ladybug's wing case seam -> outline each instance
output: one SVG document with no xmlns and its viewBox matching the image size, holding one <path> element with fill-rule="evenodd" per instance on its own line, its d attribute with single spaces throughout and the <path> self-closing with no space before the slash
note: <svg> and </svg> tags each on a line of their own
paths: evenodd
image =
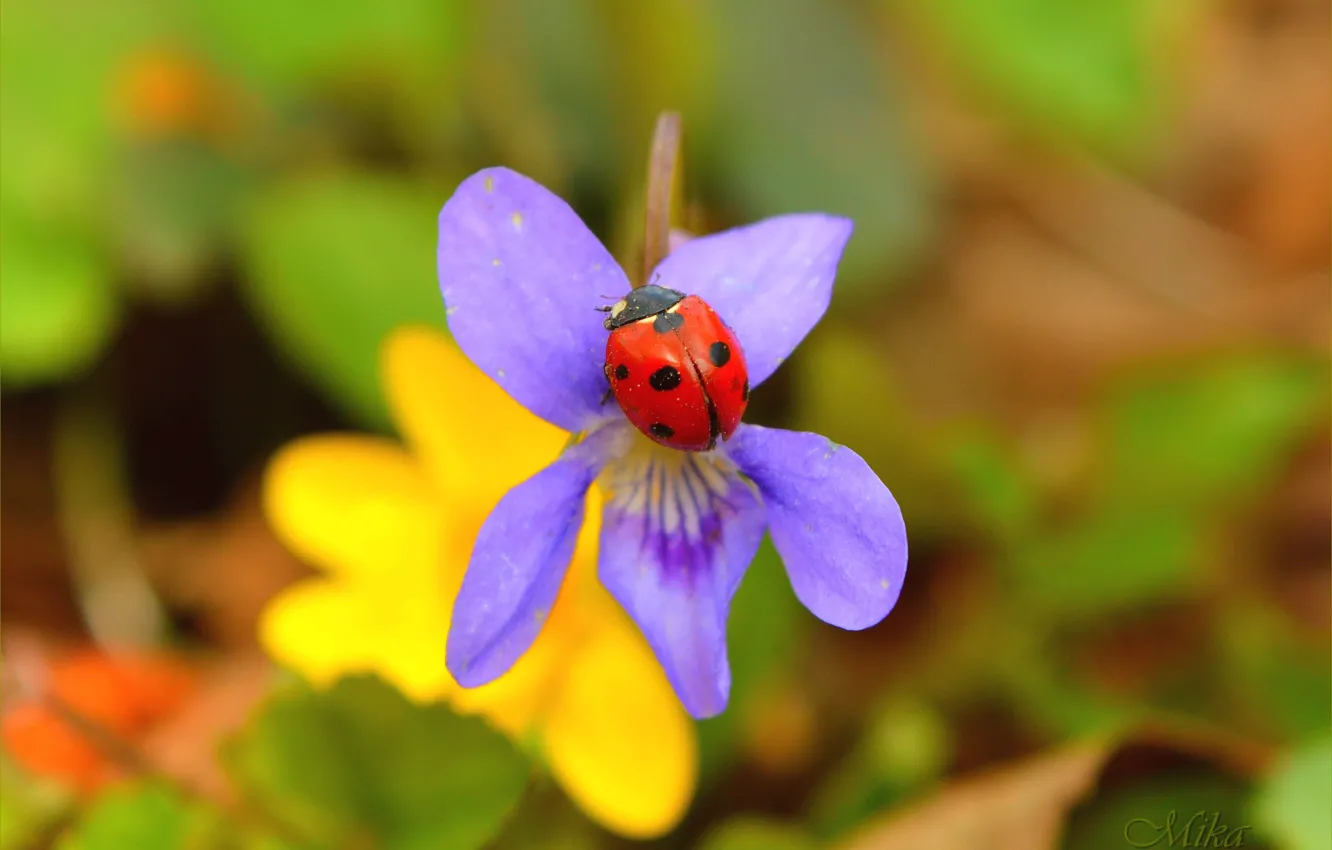
<svg viewBox="0 0 1332 850">
<path fill-rule="evenodd" d="M 718 436 L 722 433 L 718 414 L 715 403 L 708 391 L 708 385 L 703 374 L 688 347 L 684 346 L 685 357 L 698 382 L 707 407 L 707 412 L 709 424 L 709 442 L 707 446 L 707 451 L 715 448 Z M 677 329 L 672 331 L 679 337 L 679 330 Z M 682 345 L 685 340 L 681 339 Z"/>
<path fill-rule="evenodd" d="M 706 397 L 713 446 L 719 434 L 725 441 L 737 428 L 747 405 L 747 365 L 739 342 L 734 333 L 711 307 L 695 296 L 689 296 L 675 308 L 685 319 L 674 331 L 688 357 Z M 713 356 L 713 349 L 719 349 L 719 356 Z"/>
</svg>

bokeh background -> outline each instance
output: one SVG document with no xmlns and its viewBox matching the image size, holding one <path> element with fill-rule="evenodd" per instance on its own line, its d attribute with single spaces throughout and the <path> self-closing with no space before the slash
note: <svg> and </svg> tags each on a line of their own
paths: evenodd
<svg viewBox="0 0 1332 850">
<path fill-rule="evenodd" d="M 867 633 L 841 633 L 801 610 L 767 547 L 740 590 L 730 628 L 735 691 L 727 714 L 701 724 L 702 780 L 688 817 L 655 847 L 744 848 L 1124 848 L 1128 820 L 1214 812 L 1251 847 L 1328 848 L 1330 657 L 1329 267 L 1332 118 L 1328 5 L 1316 0 L 740 0 L 271 3 L 258 0 L 5 0 L 0 16 L 0 376 L 3 383 L 3 638 L 6 710 L 40 696 L 43 671 L 68 651 L 133 643 L 183 658 L 195 678 L 139 747 L 115 760 L 128 776 L 96 793 L 78 793 L 4 755 L 0 847 L 175 847 L 301 847 L 279 824 L 218 816 L 213 797 L 257 798 L 226 753 L 262 751 L 272 673 L 256 647 L 255 620 L 267 599 L 310 571 L 276 542 L 261 512 L 258 481 L 273 450 L 301 434 L 336 429 L 390 431 L 376 371 L 378 342 L 403 322 L 447 327 L 434 275 L 435 214 L 459 181 L 481 166 L 506 164 L 563 195 L 629 268 L 638 260 L 648 140 L 659 109 L 685 117 L 689 228 L 703 233 L 794 210 L 839 212 L 857 221 L 828 317 L 753 400 L 750 421 L 822 432 L 865 456 L 904 506 L 913 550 L 906 588 L 894 614 Z M 500 848 L 620 846 L 539 777 L 478 840 Z M 366 811 L 391 812 L 409 782 L 366 783 Z M 451 846 L 388 842 L 369 817 L 334 846 Z M 316 747 L 300 755 L 311 771 L 332 771 Z M 296 778 L 286 796 L 321 800 Z"/>
</svg>

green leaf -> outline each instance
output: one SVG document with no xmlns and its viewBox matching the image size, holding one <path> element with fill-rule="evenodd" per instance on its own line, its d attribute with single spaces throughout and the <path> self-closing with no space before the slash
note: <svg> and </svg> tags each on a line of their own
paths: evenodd
<svg viewBox="0 0 1332 850">
<path fill-rule="evenodd" d="M 1225 702 L 1244 713 L 1232 715 L 1264 718 L 1275 732 L 1287 740 L 1301 740 L 1326 730 L 1332 711 L 1332 672 L 1329 668 L 1327 647 L 1312 644 L 1294 629 L 1288 615 L 1258 595 L 1230 604 L 1217 624 L 1217 644 L 1216 675 L 1226 688 Z"/>
<path fill-rule="evenodd" d="M 170 304 L 196 295 L 233 224 L 242 193 L 246 188 L 246 174 L 214 151 L 193 142 L 166 140 L 138 145 L 127 153 L 119 180 L 116 228 L 124 260 L 132 272 L 127 284 L 132 293 Z"/>
<path fill-rule="evenodd" d="M 717 72 L 716 124 L 702 129 L 703 145 L 713 162 L 704 164 L 726 194 L 724 201 L 739 204 L 744 221 L 781 213 L 815 210 L 852 217 L 857 227 L 845 254 L 837 291 L 883 279 L 869 272 L 899 268 L 921 248 L 933 224 L 921 166 L 907 146 L 896 119 L 894 93 L 884 84 L 890 73 L 878 60 L 879 48 L 867 27 L 847 5 L 809 0 L 718 0 L 713 6 Z M 793 47 L 798 45 L 799 61 L 793 61 Z"/>
<path fill-rule="evenodd" d="M 386 848 L 476 848 L 493 836 L 522 793 L 530 771 L 526 762 L 505 739 L 479 719 L 458 717 L 442 704 L 416 705 L 376 678 L 360 677 L 341 681 L 325 694 L 300 685 L 272 698 L 231 749 L 229 761 L 236 778 L 255 804 L 317 843 L 334 843 L 359 838 Z"/>
<path fill-rule="evenodd" d="M 1062 846 L 1079 850 L 1117 850 L 1128 847 L 1187 847 L 1246 846 L 1253 840 L 1253 829 L 1245 817 L 1244 803 L 1247 787 L 1242 781 L 1203 767 L 1180 767 L 1162 771 L 1128 785 L 1103 791 L 1073 812 Z M 1219 837 L 1222 843 L 1206 843 L 1209 835 L 1215 840 Z M 1235 844 L 1237 834 L 1242 844 Z"/>
<path fill-rule="evenodd" d="M 1252 355 L 1175 370 L 1120 388 L 1109 397 L 1104 417 L 1107 439 L 1101 498 L 1113 502 L 1176 509 L 1208 506 L 1251 492 L 1271 476 L 1326 405 L 1327 369 L 1322 363 L 1297 357 Z"/>
<path fill-rule="evenodd" d="M 984 434 L 961 434 L 951 442 L 947 461 L 982 529 L 1001 542 L 1011 542 L 1028 532 L 1036 519 L 1036 496 L 1015 459 L 1009 456 L 997 441 Z"/>
<path fill-rule="evenodd" d="M 0 291 L 0 375 L 7 387 L 19 387 L 60 380 L 87 369 L 101 353 L 119 324 L 120 309 L 107 261 L 93 245 L 76 234 L 41 228 L 5 209 L 0 214 L 4 236 L 0 241 L 0 262 L 4 270 L 4 281 Z"/>
<path fill-rule="evenodd" d="M 397 177 L 347 173 L 322 176 L 274 186 L 256 200 L 243 225 L 242 243 L 246 291 L 254 307 L 286 354 L 323 390 L 369 424 L 387 427 L 388 416 L 378 380 L 378 354 L 381 341 L 396 325 L 418 322 L 445 329 L 444 309 L 435 275 L 435 222 L 443 195 L 424 192 Z"/>
<path fill-rule="evenodd" d="M 64 814 L 74 802 L 68 790 L 53 782 L 33 777 L 13 762 L 6 753 L 0 751 L 0 819 L 0 850 L 17 850 L 35 845 L 40 835 Z"/>
<path fill-rule="evenodd" d="M 474 48 L 468 54 L 467 76 L 472 82 L 468 106 L 497 158 L 562 196 L 583 214 L 591 213 L 587 223 L 596 232 L 604 232 L 604 223 L 584 200 L 603 197 L 612 192 L 617 169 L 625 155 L 646 163 L 646 150 L 629 152 L 617 145 L 615 84 L 624 72 L 614 61 L 612 40 L 595 0 L 565 0 L 557 5 L 539 0 L 511 0 L 505 3 L 478 4 Z M 574 198 L 569 189 L 573 183 L 587 195 Z"/>
<path fill-rule="evenodd" d="M 14 0 L 5 4 L 4 26 L 0 28 L 0 75 L 6 82 L 0 89 L 0 111 L 5 115 L 5 143 L 0 150 L 0 183 L 5 199 L 36 219 L 88 223 L 96 220 L 110 175 L 114 141 L 112 126 L 117 84 L 128 57 L 168 33 L 173 16 L 170 6 L 151 0 L 70 0 L 49 4 L 36 0 Z"/>
<path fill-rule="evenodd" d="M 1194 523 L 1176 514 L 1126 511 L 1098 513 L 1069 528 L 1032 541 L 1015 552 L 1012 563 L 1013 577 L 1025 602 L 1033 608 L 1069 619 L 1111 611 L 1162 598 L 1174 597 L 1189 588 L 1195 576 L 1200 545 Z"/>
<path fill-rule="evenodd" d="M 890 703 L 875 711 L 869 728 L 862 739 L 822 783 L 810 801 L 808 822 L 821 839 L 829 840 L 839 837 L 868 818 L 937 779 L 947 767 L 953 744 L 945 719 L 929 704 L 894 697 Z"/>
<path fill-rule="evenodd" d="M 799 826 L 750 817 L 738 817 L 727 822 L 703 841 L 700 850 L 813 850 L 819 845 Z"/>
<path fill-rule="evenodd" d="M 1275 841 L 1281 850 L 1322 850 L 1332 846 L 1332 823 L 1328 816 L 1328 800 L 1332 798 L 1332 737 L 1324 737 L 1306 743 L 1288 753 L 1277 765 L 1257 791 L 1252 803 L 1252 814 L 1256 827 Z"/>
<path fill-rule="evenodd" d="M 1164 108 L 1170 70 L 1161 61 L 1160 43 L 1187 22 L 1196 2 L 1158 4 L 1155 0 L 1082 0 L 1073 4 L 1058 0 L 940 0 L 921 4 L 899 3 L 909 17 L 919 18 L 923 32 L 972 85 L 1012 119 L 1058 139 L 1069 139 L 1109 151 L 1129 150 L 1156 126 Z"/>
<path fill-rule="evenodd" d="M 116 789 L 98 799 L 69 834 L 64 836 L 59 845 L 60 850 L 176 850 L 187 847 L 215 846 L 206 840 L 207 833 L 217 825 L 212 813 L 184 801 L 175 791 L 156 785 L 147 785 Z"/>
<path fill-rule="evenodd" d="M 286 85 L 325 77 L 333 71 L 382 66 L 410 69 L 418 75 L 439 70 L 458 45 L 457 3 L 441 3 L 430 0 L 388 0 L 377 4 L 372 15 L 359 0 L 328 0 L 313 8 L 297 4 L 269 3 L 258 0 L 206 0 L 192 5 L 195 27 L 224 63 L 233 64 L 263 83 Z"/>
<path fill-rule="evenodd" d="M 8 387 L 57 381 L 86 368 L 101 352 L 119 320 L 112 270 L 98 238 L 109 212 L 106 201 L 116 156 L 113 122 L 120 74 L 130 57 L 169 30 L 172 12 L 154 0 L 69 0 L 60 3 L 14 0 L 5 4 L 0 40 L 0 112 L 4 117 L 4 144 L 0 146 L 0 231 L 4 281 L 0 296 L 0 370 Z"/>
</svg>

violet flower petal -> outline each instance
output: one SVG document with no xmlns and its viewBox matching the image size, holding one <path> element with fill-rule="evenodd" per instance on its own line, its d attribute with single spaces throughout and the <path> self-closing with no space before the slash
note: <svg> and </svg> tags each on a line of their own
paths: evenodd
<svg viewBox="0 0 1332 850">
<path fill-rule="evenodd" d="M 551 423 L 570 431 L 584 430 L 615 413 L 614 405 L 601 405 L 607 383 L 602 371 L 606 341 L 602 315 L 594 309 L 628 293 L 631 284 L 610 254 L 565 202 L 528 178 L 504 168 L 490 168 L 472 175 L 459 186 L 440 212 L 437 269 L 451 333 L 465 354 L 521 404 Z"/>
<path fill-rule="evenodd" d="M 465 577 L 454 606 L 447 644 L 446 665 L 457 682 L 465 687 L 481 686 L 506 673 L 535 640 L 555 601 L 571 559 L 584 515 L 585 494 L 627 429 L 613 426 L 598 430 L 564 452 L 558 460 L 509 491 L 486 519 L 475 541 Z"/>
<path fill-rule="evenodd" d="M 902 589 L 907 563 L 907 539 L 901 511 L 888 489 L 856 453 L 819 435 L 742 425 L 724 447 L 726 453 L 759 488 L 767 513 L 769 530 L 799 600 L 821 620 L 845 629 L 858 630 L 877 624 L 893 607 Z"/>
<path fill-rule="evenodd" d="M 654 283 L 698 296 L 710 304 L 735 333 L 744 350 L 752 388 L 768 378 L 820 320 L 830 302 L 837 266 L 854 224 L 848 219 L 822 214 L 788 214 L 681 243 L 658 267 Z"/>
<path fill-rule="evenodd" d="M 654 450 L 634 455 L 608 468 L 605 483 L 610 495 L 604 505 L 600 546 L 599 574 L 602 584 L 640 626 L 686 710 L 697 719 L 713 716 L 725 710 L 730 690 L 730 672 L 725 641 L 730 602 L 758 548 L 764 529 L 763 509 L 751 487 L 733 473 L 705 456 Z"/>
</svg>

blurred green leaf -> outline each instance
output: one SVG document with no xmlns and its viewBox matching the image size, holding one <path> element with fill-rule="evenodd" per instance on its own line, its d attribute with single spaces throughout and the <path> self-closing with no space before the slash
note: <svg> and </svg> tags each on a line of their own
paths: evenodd
<svg viewBox="0 0 1332 850">
<path fill-rule="evenodd" d="M 1159 47 L 1184 21 L 1194 2 L 1161 4 L 1152 0 L 1083 0 L 1074 4 L 1056 0 L 999 0 L 992 2 L 941 0 L 927 4 L 899 4 L 908 14 L 923 19 L 922 31 L 939 43 L 941 49 L 974 87 L 988 95 L 1010 117 L 1055 137 L 1070 139 L 1112 151 L 1130 148 L 1152 130 L 1163 109 L 1171 70 L 1162 64 Z"/>
<path fill-rule="evenodd" d="M 191 5 L 195 28 L 218 53 L 220 58 L 267 84 L 286 85 L 325 78 L 332 73 L 390 65 L 423 75 L 444 71 L 444 64 L 457 47 L 459 3 L 424 0 L 386 0 L 375 5 L 373 14 L 367 14 L 366 5 L 356 0 L 328 0 L 313 8 L 297 4 L 269 3 L 262 0 L 205 0 Z"/>
<path fill-rule="evenodd" d="M 0 75 L 6 82 L 0 89 L 0 109 L 5 119 L 5 143 L 0 150 L 0 185 L 6 200 L 40 221 L 87 223 L 98 220 L 100 192 L 113 172 L 109 166 L 115 139 L 111 129 L 121 71 L 134 52 L 170 35 L 174 16 L 170 6 L 151 0 L 68 0 L 60 3 L 14 0 L 5 4 L 4 26 L 0 28 Z"/>
<path fill-rule="evenodd" d="M 802 609 L 792 592 L 781 558 L 766 535 L 733 601 L 728 628 L 728 645 L 732 676 L 731 700 L 726 712 L 698 724 L 701 754 L 701 773 L 707 778 L 730 760 L 736 745 L 740 722 L 747 716 L 749 706 L 763 695 L 765 685 L 784 668 L 790 665 L 799 643 Z"/>
<path fill-rule="evenodd" d="M 1232 602 L 1217 623 L 1217 675 L 1226 690 L 1225 702 L 1269 721 L 1273 732 L 1289 740 L 1301 740 L 1326 730 L 1332 711 L 1332 671 L 1329 667 L 1326 646 L 1318 646 L 1292 632 L 1292 624 L 1280 610 L 1271 608 L 1261 598 Z"/>
<path fill-rule="evenodd" d="M 1260 486 L 1290 452 L 1293 442 L 1312 425 L 1311 417 L 1325 409 L 1328 375 L 1325 365 L 1301 357 L 1253 356 L 1201 363 L 1196 368 L 1152 376 L 1114 392 L 1107 401 L 1105 416 L 1107 437 L 1101 498 L 1108 501 L 1181 510 L 1239 496 Z"/>
<path fill-rule="evenodd" d="M 59 380 L 89 367 L 102 351 L 118 325 L 120 315 L 118 298 L 106 259 L 92 244 L 73 235 L 39 227 L 14 215 L 8 206 L 0 210 L 0 261 L 5 275 L 0 291 L 0 373 L 6 386 L 17 387 Z"/>
<path fill-rule="evenodd" d="M 883 280 L 869 272 L 900 267 L 921 249 L 933 225 L 921 164 L 907 146 L 896 116 L 894 94 L 888 84 L 890 70 L 877 60 L 881 51 L 866 21 L 858 21 L 850 6 L 809 0 L 719 0 L 712 5 L 718 54 L 716 124 L 701 130 L 713 178 L 727 194 L 722 200 L 739 204 L 745 221 L 788 212 L 817 211 L 849 216 L 857 228 L 846 250 L 837 292 Z M 794 46 L 799 45 L 799 61 L 793 61 Z"/>
<path fill-rule="evenodd" d="M 378 350 L 384 335 L 402 323 L 423 323 L 446 329 L 444 309 L 435 276 L 435 222 L 443 195 L 432 195 L 399 178 L 351 173 L 327 175 L 278 185 L 261 194 L 247 214 L 242 237 L 246 292 L 276 341 L 316 384 L 353 413 L 376 426 L 387 427 L 388 416 L 378 381 Z"/>
<path fill-rule="evenodd" d="M 1143 712 L 1141 708 L 1119 698 L 1087 687 L 1086 681 L 1078 678 L 1077 671 L 1066 669 L 1050 656 L 1051 637 L 1048 632 L 1032 630 L 1023 634 L 995 660 L 995 676 L 1013 704 L 1018 706 L 1027 725 L 1053 738 L 1060 739 L 1102 734 L 1109 730 L 1117 730 Z"/>
<path fill-rule="evenodd" d="M 1328 801 L 1332 799 L 1332 737 L 1324 737 L 1306 743 L 1290 752 L 1279 762 L 1256 792 L 1251 810 L 1255 825 L 1264 835 L 1273 839 L 1281 850 L 1322 850 L 1332 846 L 1332 822 L 1329 818 Z"/>
<path fill-rule="evenodd" d="M 60 850 L 176 850 L 186 847 L 215 846 L 205 838 L 218 824 L 211 813 L 184 800 L 172 790 L 154 784 L 114 789 L 100 797 L 84 815 L 71 832 L 63 837 L 59 844 Z"/>
<path fill-rule="evenodd" d="M 945 719 L 931 705 L 894 698 L 886 707 L 875 712 L 869 728 L 861 741 L 815 792 L 809 808 L 809 824 L 821 840 L 831 840 L 839 837 L 877 812 L 882 811 L 941 776 L 951 755 L 952 741 Z"/>
<path fill-rule="evenodd" d="M 507 818 L 501 832 L 486 846 L 488 850 L 598 850 L 613 841 L 608 832 L 593 821 L 567 797 L 559 786 L 549 775 L 539 774 L 533 780 L 515 811 Z"/>
<path fill-rule="evenodd" d="M 4 115 L 5 142 L 0 148 L 0 224 L 4 274 L 0 330 L 0 371 L 7 386 L 26 385 L 58 380 L 87 367 L 100 353 L 118 322 L 113 268 L 97 236 L 109 216 L 105 201 L 114 166 L 117 138 L 112 120 L 118 108 L 123 69 L 136 53 L 169 36 L 174 21 L 171 9 L 153 0 L 71 0 L 57 4 L 16 0 L 6 3 L 0 37 L 0 114 Z"/>
<path fill-rule="evenodd" d="M 588 208 L 612 194 L 622 157 L 646 157 L 646 150 L 629 153 L 623 145 L 617 145 L 614 90 L 620 70 L 612 59 L 611 36 L 594 0 L 566 0 L 558 5 L 538 0 L 498 0 L 478 5 L 477 32 L 468 55 L 467 78 L 478 83 L 468 91 L 469 107 L 484 130 L 496 159 L 539 181 L 589 217 L 588 226 L 603 233 L 599 212 Z"/>
<path fill-rule="evenodd" d="M 1303 648 L 1281 647 L 1285 651 L 1267 657 L 1255 673 L 1255 681 L 1259 689 L 1255 695 L 1280 730 L 1294 736 L 1304 736 L 1325 727 L 1332 712 L 1332 680 L 1326 653 Z"/>
<path fill-rule="evenodd" d="M 14 763 L 5 752 L 0 751 L 0 818 L 0 850 L 14 850 L 35 845 L 39 836 L 59 818 L 74 801 L 69 792 L 55 784 L 32 777 Z"/>
<path fill-rule="evenodd" d="M 1167 512 L 1100 512 L 1071 527 L 1031 541 L 1015 552 L 1011 563 L 1018 591 L 1026 603 L 1045 612 L 1073 619 L 1174 596 L 1190 587 L 1198 562 L 1198 532 L 1190 520 Z"/>
<path fill-rule="evenodd" d="M 1036 496 L 1015 459 L 1009 456 L 995 440 L 983 433 L 962 434 L 950 441 L 947 461 L 967 498 L 968 503 L 980 526 L 1000 543 L 1011 543 L 1029 531 L 1036 518 Z"/>
<path fill-rule="evenodd" d="M 1198 837 L 1200 830 L 1205 838 L 1215 819 L 1217 829 L 1226 828 L 1225 834 L 1233 843 L 1236 829 L 1247 828 L 1242 837 L 1247 845 L 1252 836 L 1252 827 L 1245 818 L 1246 785 L 1238 779 L 1209 770 L 1196 768 L 1161 771 L 1131 784 L 1099 793 L 1094 799 L 1075 810 L 1070 820 L 1061 846 L 1073 850 L 1120 850 L 1129 846 L 1184 847 L 1228 846 L 1223 844 L 1209 844 Z M 1175 838 L 1172 843 L 1163 832 L 1168 827 Z M 1187 831 L 1187 839 L 1179 837 Z"/>
<path fill-rule="evenodd" d="M 216 259 L 233 223 L 247 178 L 237 167 L 213 151 L 196 144 L 173 140 L 141 145 L 129 151 L 119 180 L 116 225 L 123 255 L 134 275 L 127 282 L 132 293 L 171 303 L 193 296 L 204 279 L 204 273 Z"/>
<path fill-rule="evenodd" d="M 738 817 L 727 822 L 705 838 L 701 845 L 701 850 L 812 850 L 819 846 L 802 828 L 797 825 L 749 817 Z"/>
<path fill-rule="evenodd" d="M 530 772 L 526 762 L 503 737 L 477 718 L 460 718 L 442 704 L 416 705 L 376 678 L 344 679 L 324 694 L 299 685 L 272 698 L 233 745 L 228 759 L 237 780 L 257 805 L 316 842 L 371 840 L 383 848 L 476 848 L 493 836 L 522 793 Z"/>
</svg>

